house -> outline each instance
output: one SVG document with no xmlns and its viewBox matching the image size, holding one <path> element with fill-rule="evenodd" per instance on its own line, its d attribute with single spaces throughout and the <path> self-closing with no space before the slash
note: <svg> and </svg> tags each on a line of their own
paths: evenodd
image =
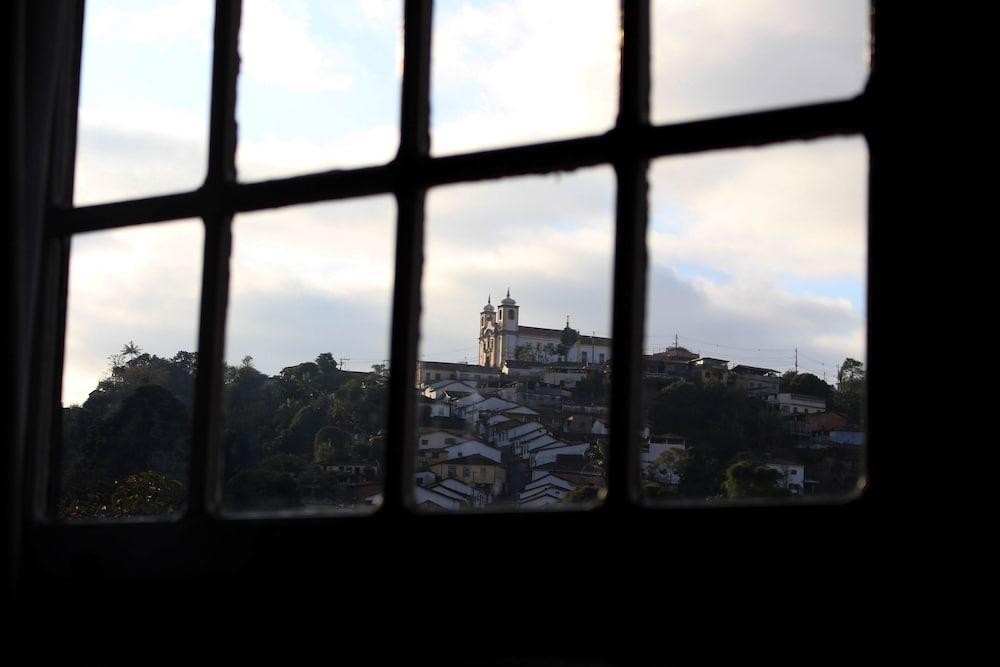
<svg viewBox="0 0 1000 667">
<path fill-rule="evenodd" d="M 415 485 L 414 490 L 414 499 L 415 503 L 419 509 L 428 510 L 436 510 L 440 509 L 451 510 L 458 510 L 468 505 L 464 501 L 456 497 L 452 494 L 447 494 L 438 490 L 434 490 Z"/>
<path fill-rule="evenodd" d="M 699 357 L 689 361 L 689 377 L 707 384 L 718 384 L 727 385 L 729 378 L 728 361 L 709 357 Z"/>
<path fill-rule="evenodd" d="M 483 507 L 493 502 L 494 496 L 490 489 L 480 485 L 474 485 L 468 484 L 456 478 L 445 478 L 430 485 L 430 489 L 451 497 L 459 498 L 472 507 Z"/>
<path fill-rule="evenodd" d="M 426 427 L 421 427 L 418 432 L 417 450 L 430 449 L 440 449 L 446 446 L 456 444 L 466 439 L 461 431 L 449 429 L 437 429 Z"/>
<path fill-rule="evenodd" d="M 497 462 L 480 454 L 472 454 L 463 457 L 439 461 L 430 465 L 430 469 L 439 478 L 454 478 L 473 485 L 481 484 L 489 487 L 493 496 L 505 494 L 506 486 L 506 469 Z"/>
<path fill-rule="evenodd" d="M 648 378 L 669 379 L 678 379 L 687 380 L 690 376 L 689 362 L 699 356 L 682 347 L 675 345 L 661 352 L 643 356 L 643 376 Z"/>
<path fill-rule="evenodd" d="M 730 372 L 730 381 L 738 388 L 742 390 L 748 395 L 763 398 L 780 392 L 781 377 L 778 371 L 772 369 L 742 365 L 735 365 Z"/>
<path fill-rule="evenodd" d="M 454 380 L 443 380 L 427 386 L 423 388 L 423 395 L 429 398 L 436 399 L 447 394 L 451 395 L 452 397 L 468 395 L 476 392 L 477 388 L 474 383 Z"/>
<path fill-rule="evenodd" d="M 574 443 L 568 443 L 560 441 L 556 441 L 537 448 L 531 452 L 531 461 L 534 466 L 542 465 L 556 461 L 559 455 L 584 455 L 591 447 L 590 442 Z"/>
<path fill-rule="evenodd" d="M 804 464 L 787 460 L 773 460 L 765 463 L 766 467 L 776 470 L 779 474 L 778 485 L 782 488 L 788 489 L 794 495 L 802 495 L 805 483 L 805 468 Z"/>
<path fill-rule="evenodd" d="M 689 445 L 687 437 L 671 434 L 648 435 L 648 430 L 640 445 L 640 458 L 641 474 L 643 478 L 662 484 L 673 485 L 680 483 L 680 478 L 669 463 L 659 461 L 660 457 L 667 451 L 685 451 Z"/>
<path fill-rule="evenodd" d="M 450 418 L 452 411 L 452 406 L 445 400 L 443 396 L 433 399 L 423 395 L 417 395 L 417 414 L 428 419 L 439 417 Z"/>
<path fill-rule="evenodd" d="M 458 443 L 446 446 L 442 449 L 447 453 L 446 459 L 462 458 L 467 455 L 478 454 L 491 459 L 499 463 L 501 460 L 501 452 L 498 448 L 478 440 L 473 439 L 469 439 Z"/>
<path fill-rule="evenodd" d="M 784 415 L 821 413 L 826 411 L 826 400 L 823 398 L 794 393 L 779 393 L 768 396 L 766 400 L 771 404 L 773 408 L 779 411 Z"/>
<path fill-rule="evenodd" d="M 416 385 L 429 385 L 440 380 L 459 380 L 468 381 L 476 386 L 492 383 L 496 384 L 498 377 L 497 369 L 463 363 L 442 362 L 434 361 L 417 361 Z"/>
</svg>

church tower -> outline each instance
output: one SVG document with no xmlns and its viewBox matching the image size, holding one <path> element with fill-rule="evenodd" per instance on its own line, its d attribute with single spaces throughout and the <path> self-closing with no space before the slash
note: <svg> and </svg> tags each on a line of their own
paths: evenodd
<svg viewBox="0 0 1000 667">
<path fill-rule="evenodd" d="M 479 366 L 492 367 L 497 366 L 496 359 L 496 315 L 494 307 L 491 303 L 491 296 L 489 296 L 488 301 L 481 312 L 480 319 L 479 354 Z"/>
<path fill-rule="evenodd" d="M 498 366 L 502 364 L 504 360 L 515 358 L 518 337 L 519 307 L 514 299 L 510 297 L 510 289 L 508 288 L 507 295 L 501 302 L 497 317 L 498 333 L 496 362 Z"/>
</svg>

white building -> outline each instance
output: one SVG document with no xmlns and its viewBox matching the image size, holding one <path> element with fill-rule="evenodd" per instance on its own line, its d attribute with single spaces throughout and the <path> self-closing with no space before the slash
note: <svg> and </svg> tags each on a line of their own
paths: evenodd
<svg viewBox="0 0 1000 667">
<path fill-rule="evenodd" d="M 780 411 L 782 415 L 801 414 L 811 414 L 826 412 L 826 399 L 801 394 L 789 393 L 779 393 L 767 397 L 767 402 Z"/>
<path fill-rule="evenodd" d="M 804 464 L 791 461 L 779 460 L 774 460 L 764 464 L 769 468 L 776 470 L 779 474 L 778 485 L 783 488 L 787 489 L 794 495 L 801 495 L 803 492 L 805 477 L 805 468 Z"/>
<path fill-rule="evenodd" d="M 580 364 L 605 363 L 611 359 L 611 339 L 583 334 L 570 327 L 568 317 L 566 327 L 561 330 L 520 325 L 519 307 L 511 297 L 508 288 L 507 297 L 502 300 L 498 308 L 494 308 L 489 298 L 480 315 L 479 366 L 489 368 L 501 368 L 506 360 L 526 360 L 544 362 L 566 361 Z"/>
</svg>

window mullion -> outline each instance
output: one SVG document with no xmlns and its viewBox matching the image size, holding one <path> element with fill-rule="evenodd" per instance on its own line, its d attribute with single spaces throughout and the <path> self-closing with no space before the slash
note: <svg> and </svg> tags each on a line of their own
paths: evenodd
<svg viewBox="0 0 1000 667">
<path fill-rule="evenodd" d="M 617 148 L 614 164 L 617 178 L 613 329 L 612 429 L 608 460 L 608 486 L 607 507 L 613 511 L 631 505 L 637 499 L 638 455 L 636 444 L 640 424 L 641 374 L 646 268 L 645 236 L 648 213 L 647 161 L 638 149 L 648 126 L 650 78 L 650 10 L 648 0 L 623 0 L 619 112 L 616 126 Z"/>
<path fill-rule="evenodd" d="M 397 228 L 390 366 L 391 372 L 385 457 L 384 512 L 400 513 L 412 497 L 415 420 L 415 401 L 413 393 L 413 381 L 416 364 L 420 306 L 420 286 L 426 188 L 417 181 L 429 162 L 430 64 L 432 5 L 431 0 L 406 0 L 404 17 L 404 57 L 401 101 L 400 146 L 394 165 L 397 175 Z"/>
<path fill-rule="evenodd" d="M 233 213 L 231 192 L 235 179 L 236 124 L 235 115 L 236 90 L 239 62 L 237 49 L 241 10 L 241 0 L 216 0 L 208 174 L 204 187 L 206 208 L 203 212 L 205 239 L 200 319 L 198 369 L 195 391 L 188 514 L 192 516 L 202 516 L 217 509 L 222 423 L 222 392 L 226 310 L 229 282 L 229 262 L 232 238 L 231 227 Z"/>
</svg>

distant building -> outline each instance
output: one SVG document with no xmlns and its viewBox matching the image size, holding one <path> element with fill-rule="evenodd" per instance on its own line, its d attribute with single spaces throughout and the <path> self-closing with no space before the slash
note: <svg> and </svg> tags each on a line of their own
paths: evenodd
<svg viewBox="0 0 1000 667">
<path fill-rule="evenodd" d="M 443 380 L 457 380 L 470 381 L 475 386 L 491 383 L 496 385 L 498 373 L 497 369 L 461 363 L 430 361 L 418 361 L 416 382 L 417 386 L 430 384 Z"/>
<path fill-rule="evenodd" d="M 765 463 L 767 467 L 775 470 L 779 473 L 778 486 L 787 489 L 793 495 L 802 495 L 805 483 L 805 468 L 804 464 L 792 461 L 782 460 L 773 460 Z"/>
<path fill-rule="evenodd" d="M 560 361 L 566 361 L 585 365 L 608 363 L 611 358 L 611 339 L 582 334 L 570 326 L 568 317 L 566 327 L 561 330 L 520 325 L 519 307 L 508 291 L 507 295 L 496 309 L 489 299 L 480 314 L 479 365 L 488 368 L 501 368 L 506 360 L 518 360 L 550 363 Z"/>
<path fill-rule="evenodd" d="M 742 365 L 736 365 L 730 371 L 730 379 L 736 387 L 742 390 L 748 395 L 763 398 L 780 392 L 781 377 L 778 371 L 772 369 Z"/>
<path fill-rule="evenodd" d="M 488 486 L 494 496 L 503 494 L 506 490 L 506 469 L 497 462 L 480 454 L 472 454 L 463 457 L 444 460 L 431 465 L 430 470 L 440 478 L 454 478 L 468 484 Z"/>
<path fill-rule="evenodd" d="M 700 357 L 685 348 L 675 345 L 661 352 L 643 356 L 643 375 L 646 377 L 666 379 L 688 379 L 690 375 L 689 362 Z"/>
<path fill-rule="evenodd" d="M 826 401 L 824 398 L 792 393 L 778 393 L 767 397 L 767 400 L 775 410 L 781 411 L 782 415 L 807 414 L 821 413 L 826 411 Z"/>
<path fill-rule="evenodd" d="M 690 372 L 690 378 L 699 380 L 705 384 L 720 384 L 724 385 L 728 384 L 729 376 L 728 361 L 720 359 L 705 357 L 699 357 L 689 362 Z"/>
</svg>

